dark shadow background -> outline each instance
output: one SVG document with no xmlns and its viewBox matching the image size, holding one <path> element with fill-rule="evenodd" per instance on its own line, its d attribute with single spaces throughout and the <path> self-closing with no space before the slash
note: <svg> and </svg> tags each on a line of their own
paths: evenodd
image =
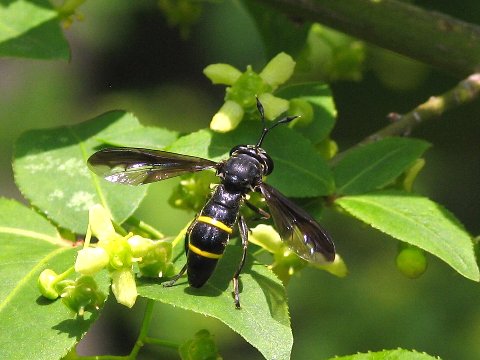
<svg viewBox="0 0 480 360">
<path fill-rule="evenodd" d="M 10 162 L 14 141 L 22 131 L 81 122 L 113 109 L 124 109 L 134 112 L 143 124 L 164 127 L 186 132 L 208 126 L 211 117 L 222 103 L 224 87 L 212 86 L 201 70 L 210 63 L 225 62 L 243 69 L 249 64 L 259 71 L 266 61 L 258 35 L 246 13 L 234 1 L 206 4 L 201 18 L 187 41 L 182 41 L 177 30 L 169 28 L 154 1 L 128 2 L 107 0 L 100 2 L 88 2 L 81 10 L 85 16 L 84 22 L 76 22 L 66 31 L 72 50 L 71 63 L 0 59 L 0 163 L 3 170 L 0 174 L 1 196 L 22 199 L 13 182 Z M 338 279 L 326 273 L 308 269 L 292 280 L 288 288 L 294 337 L 293 359 L 320 359 L 370 350 L 380 350 L 400 347 L 422 351 L 448 359 L 480 359 L 480 310 L 477 305 L 480 292 L 476 283 L 466 280 L 436 258 L 429 257 L 429 270 L 418 280 L 408 280 L 397 271 L 394 264 L 397 242 L 364 226 L 356 221 L 326 210 L 323 223 L 334 236 L 338 249 L 348 264 L 351 275 L 344 279 Z M 473 235 L 479 234 L 480 172 L 480 102 L 476 101 L 419 127 L 412 135 L 430 141 L 434 146 L 426 155 L 427 163 L 416 185 L 416 190 L 442 204 L 456 215 Z M 448 90 L 460 80 L 433 69 L 422 70 L 416 77 L 417 65 L 407 67 L 403 60 L 395 57 L 381 58 L 368 56 L 363 80 L 359 82 L 340 82 L 332 85 L 338 110 L 338 120 L 333 136 L 342 150 L 387 124 L 386 113 L 406 112 L 431 96 Z M 151 335 L 178 341 L 185 340 L 204 327 L 214 333 L 224 359 L 260 359 L 261 355 L 221 322 L 158 303 Z M 133 344 L 144 305 L 142 300 L 130 311 L 109 301 L 101 317 L 79 348 L 83 354 L 126 354 Z M 192 215 L 175 209 L 160 214 L 155 204 L 166 203 L 176 180 L 172 179 L 153 186 L 138 215 L 168 234 L 174 235 Z M 480 23 L 480 1 L 464 0 L 460 6 L 445 0 L 415 2 L 420 5 L 436 9 L 471 22 Z M 149 347 L 142 352 L 142 358 L 178 359 L 174 351 Z M 410 76 L 410 86 L 397 86 Z"/>
</svg>

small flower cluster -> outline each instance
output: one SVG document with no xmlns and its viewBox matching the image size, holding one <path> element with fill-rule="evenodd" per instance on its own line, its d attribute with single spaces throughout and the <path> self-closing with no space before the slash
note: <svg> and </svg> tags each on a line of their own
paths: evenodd
<svg viewBox="0 0 480 360">
<path fill-rule="evenodd" d="M 213 171 L 204 171 L 191 174 L 183 175 L 178 185 L 174 189 L 169 199 L 169 203 L 172 207 L 185 210 L 192 210 L 197 213 L 202 209 L 205 204 L 207 197 L 211 192 L 213 187 L 219 182 L 219 179 Z"/>
<path fill-rule="evenodd" d="M 62 24 L 65 29 L 69 28 L 75 20 L 82 21 L 85 17 L 80 13 L 78 12 L 78 8 L 86 1 L 84 0 L 64 0 L 62 4 L 58 5 L 56 8 L 59 18 L 62 19 Z"/>
<path fill-rule="evenodd" d="M 199 1 L 185 0 L 158 0 L 158 6 L 163 12 L 167 20 L 168 25 L 171 27 L 177 26 L 183 39 L 187 39 L 189 37 L 192 25 L 196 23 L 200 17 L 202 12 L 202 5 Z"/>
<path fill-rule="evenodd" d="M 292 276 L 301 269 L 309 265 L 326 271 L 338 277 L 343 277 L 347 275 L 347 269 L 346 265 L 339 255 L 337 254 L 333 262 L 324 264 L 313 264 L 304 260 L 291 251 L 286 244 L 282 241 L 280 236 L 271 225 L 260 224 L 252 228 L 249 237 L 249 242 L 257 245 L 269 252 L 273 254 L 274 261 L 269 267 L 279 278 L 286 285 Z"/>
<path fill-rule="evenodd" d="M 75 312 L 81 314 L 85 311 L 91 311 L 99 308 L 105 299 L 105 295 L 99 290 L 93 276 L 102 270 L 107 269 L 112 281 L 111 288 L 118 302 L 128 307 L 132 307 L 136 301 L 137 295 L 134 268 L 133 264 L 137 264 L 140 274 L 149 277 L 171 276 L 175 271 L 171 261 L 172 253 L 171 243 L 163 240 L 154 240 L 130 233 L 124 236 L 116 232 L 109 215 L 108 211 L 99 205 L 94 205 L 89 212 L 89 227 L 83 248 L 78 253 L 73 271 L 81 275 L 75 280 L 64 280 L 72 271 L 68 270 L 64 274 L 58 275 L 49 269 L 44 270 L 40 275 L 38 282 L 42 295 L 52 300 L 61 297 L 66 306 Z M 98 243 L 90 245 L 90 239 L 92 235 L 98 239 Z"/>
<path fill-rule="evenodd" d="M 256 107 L 255 97 L 258 97 L 264 108 L 266 118 L 271 120 L 288 110 L 290 106 L 289 101 L 275 96 L 272 94 L 279 86 L 287 81 L 293 74 L 295 66 L 295 62 L 287 53 L 280 53 L 271 60 L 260 73 L 254 72 L 250 65 L 243 73 L 234 67 L 228 64 L 214 64 L 207 66 L 204 70 L 204 74 L 211 80 L 213 84 L 221 84 L 228 85 L 226 90 L 225 103 L 213 117 L 210 124 L 210 128 L 215 131 L 222 132 L 227 132 L 235 129 L 243 118 L 245 113 L 249 111 L 256 111 Z"/>
</svg>

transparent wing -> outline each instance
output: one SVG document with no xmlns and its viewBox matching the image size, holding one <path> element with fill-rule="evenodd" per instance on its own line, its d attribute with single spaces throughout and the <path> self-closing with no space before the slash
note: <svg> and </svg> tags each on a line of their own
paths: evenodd
<svg viewBox="0 0 480 360">
<path fill-rule="evenodd" d="M 267 184 L 262 183 L 259 187 L 267 203 L 274 222 L 281 237 L 294 252 L 304 259 L 308 261 L 320 264 L 333 261 L 335 257 L 335 249 L 333 241 L 329 235 L 307 212 L 291 201 L 274 188 Z"/>
<path fill-rule="evenodd" d="M 140 148 L 119 148 L 107 148 L 94 153 L 88 160 L 88 165 L 93 172 L 111 182 L 133 185 L 140 185 L 158 181 L 188 173 L 216 167 L 217 163 L 206 159 L 190 156 L 157 150 L 152 150 Z"/>
</svg>

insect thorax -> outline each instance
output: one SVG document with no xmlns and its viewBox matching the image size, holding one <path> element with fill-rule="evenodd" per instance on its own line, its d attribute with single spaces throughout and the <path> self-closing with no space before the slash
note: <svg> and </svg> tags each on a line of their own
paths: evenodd
<svg viewBox="0 0 480 360">
<path fill-rule="evenodd" d="M 218 174 L 226 188 L 230 190 L 246 193 L 250 191 L 261 183 L 263 176 L 270 172 L 273 165 L 273 163 L 266 153 L 262 149 L 258 148 L 254 149 L 246 146 L 240 146 L 233 149 L 232 152 L 231 157 L 223 163 L 223 166 L 219 169 Z"/>
</svg>

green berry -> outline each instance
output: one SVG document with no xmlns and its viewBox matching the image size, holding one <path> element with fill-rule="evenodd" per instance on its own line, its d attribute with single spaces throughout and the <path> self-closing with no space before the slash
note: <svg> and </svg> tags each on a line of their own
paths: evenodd
<svg viewBox="0 0 480 360">
<path fill-rule="evenodd" d="M 398 253 L 396 257 L 396 265 L 399 270 L 407 277 L 413 279 L 420 277 L 427 269 L 427 259 L 423 250 L 417 247 L 409 245 L 401 248 Z"/>
<path fill-rule="evenodd" d="M 57 273 L 50 269 L 44 269 L 39 276 L 37 284 L 40 291 L 42 295 L 48 299 L 53 300 L 57 299 L 59 295 L 55 288 L 55 281 L 58 275 Z"/>
</svg>

